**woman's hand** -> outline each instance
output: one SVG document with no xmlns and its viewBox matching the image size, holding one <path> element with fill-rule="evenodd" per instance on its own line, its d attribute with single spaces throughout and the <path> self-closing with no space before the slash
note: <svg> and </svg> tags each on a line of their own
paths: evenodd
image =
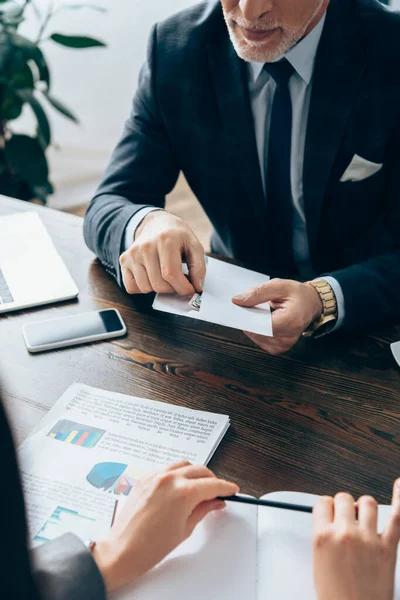
<svg viewBox="0 0 400 600">
<path fill-rule="evenodd" d="M 93 556 L 102 574 L 108 592 L 123 586 L 142 575 L 158 563 L 176 547 L 190 536 L 197 524 L 210 512 L 224 508 L 225 503 L 215 498 L 236 494 L 239 490 L 237 485 L 217 478 L 210 470 L 203 466 L 193 466 L 188 462 L 181 462 L 158 473 L 147 476 L 137 482 L 133 488 L 120 514 L 106 539 L 98 541 L 93 551 Z"/>
<path fill-rule="evenodd" d="M 394 484 L 391 516 L 385 530 L 381 535 L 377 533 L 378 507 L 375 499 L 365 496 L 358 500 L 358 522 L 356 516 L 354 500 L 349 494 L 341 493 L 334 498 L 323 497 L 314 508 L 313 518 L 314 540 L 314 577 L 318 600 L 394 600 L 394 584 L 397 550 L 400 537 L 400 478 Z"/>
</svg>

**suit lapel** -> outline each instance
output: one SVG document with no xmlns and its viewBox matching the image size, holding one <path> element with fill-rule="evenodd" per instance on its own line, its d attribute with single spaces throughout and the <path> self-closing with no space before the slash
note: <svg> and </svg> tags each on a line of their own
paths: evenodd
<svg viewBox="0 0 400 600">
<path fill-rule="evenodd" d="M 257 218 L 265 218 L 265 202 L 255 135 L 255 130 L 248 89 L 246 63 L 238 57 L 229 38 L 224 22 L 224 28 L 212 43 L 208 44 L 208 54 L 211 72 L 220 114 L 229 145 L 228 149 L 231 153 L 234 167 L 238 169 L 250 202 Z"/>
<path fill-rule="evenodd" d="M 303 176 L 303 190 L 310 251 L 314 250 L 317 239 L 323 201 L 331 173 L 359 86 L 364 66 L 363 48 L 359 22 L 355 13 L 355 0 L 331 0 L 327 13 L 325 24 L 317 54 L 313 78 L 313 83 L 306 139 Z"/>
</svg>

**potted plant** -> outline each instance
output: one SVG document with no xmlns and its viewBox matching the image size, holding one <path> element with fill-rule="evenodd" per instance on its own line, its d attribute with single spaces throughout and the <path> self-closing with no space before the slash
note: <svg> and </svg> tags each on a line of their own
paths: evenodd
<svg viewBox="0 0 400 600">
<path fill-rule="evenodd" d="M 103 8 L 91 5 L 51 5 L 43 15 L 39 10 L 33 0 L 0 0 L 0 193 L 25 200 L 34 200 L 46 203 L 47 196 L 52 193 L 53 188 L 49 178 L 49 170 L 46 152 L 52 141 L 51 128 L 46 112 L 46 105 L 50 105 L 67 118 L 76 123 L 78 118 L 59 100 L 52 94 L 50 69 L 42 49 L 43 42 L 50 41 L 71 49 L 80 49 L 106 46 L 102 41 L 88 36 L 72 35 L 48 31 L 52 18 L 61 11 L 87 8 L 104 12 Z M 33 136 L 14 133 L 12 125 L 27 104 L 32 111 L 36 122 L 36 132 Z M 37 37 L 33 41 L 20 34 L 19 27 L 25 17 L 25 11 L 29 8 L 34 11 L 38 20 Z"/>
</svg>

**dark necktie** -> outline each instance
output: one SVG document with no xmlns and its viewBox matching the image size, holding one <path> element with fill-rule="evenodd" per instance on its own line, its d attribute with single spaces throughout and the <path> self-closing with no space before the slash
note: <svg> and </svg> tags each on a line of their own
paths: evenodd
<svg viewBox="0 0 400 600">
<path fill-rule="evenodd" d="M 288 83 L 295 70 L 285 58 L 277 62 L 264 64 L 264 68 L 275 81 L 277 86 L 274 95 L 271 116 L 268 147 L 266 149 L 266 187 L 267 209 L 267 260 L 268 266 L 272 272 L 282 276 L 296 273 L 296 267 L 293 256 L 293 207 L 291 187 L 291 147 L 292 125 L 292 105 Z"/>
</svg>

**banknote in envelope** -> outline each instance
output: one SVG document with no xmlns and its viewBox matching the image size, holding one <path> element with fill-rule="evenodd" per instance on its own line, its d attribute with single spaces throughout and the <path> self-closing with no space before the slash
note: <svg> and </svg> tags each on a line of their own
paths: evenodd
<svg viewBox="0 0 400 600">
<path fill-rule="evenodd" d="M 202 293 L 195 293 L 191 299 L 190 298 L 189 305 L 190 307 L 195 310 L 198 311 L 200 310 L 201 303 Z"/>
</svg>

